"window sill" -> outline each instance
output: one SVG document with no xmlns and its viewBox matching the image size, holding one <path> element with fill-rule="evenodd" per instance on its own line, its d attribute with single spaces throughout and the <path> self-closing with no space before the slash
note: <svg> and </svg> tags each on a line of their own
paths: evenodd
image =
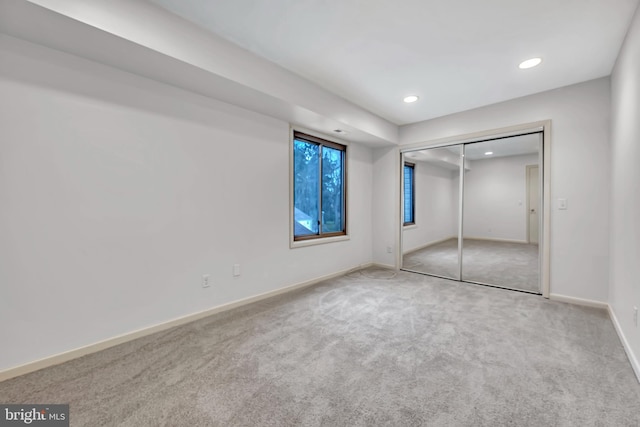
<svg viewBox="0 0 640 427">
<path fill-rule="evenodd" d="M 403 226 L 403 230 L 409 230 L 418 228 L 417 224 L 412 224 L 410 225 L 405 225 Z"/>
<path fill-rule="evenodd" d="M 350 235 L 339 235 L 341 236 L 326 237 L 306 240 L 296 241 L 290 241 L 290 248 L 293 249 L 303 247 L 319 245 L 324 244 L 337 242 L 350 240 Z"/>
</svg>

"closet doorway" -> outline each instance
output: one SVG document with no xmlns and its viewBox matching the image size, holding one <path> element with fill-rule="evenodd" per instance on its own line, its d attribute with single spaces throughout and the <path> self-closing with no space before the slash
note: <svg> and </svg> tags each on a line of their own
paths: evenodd
<svg viewBox="0 0 640 427">
<path fill-rule="evenodd" d="M 542 266 L 543 216 L 543 195 L 544 147 L 542 130 L 511 136 L 403 151 L 402 207 L 403 211 L 401 270 L 456 280 L 538 294 L 542 293 Z"/>
</svg>

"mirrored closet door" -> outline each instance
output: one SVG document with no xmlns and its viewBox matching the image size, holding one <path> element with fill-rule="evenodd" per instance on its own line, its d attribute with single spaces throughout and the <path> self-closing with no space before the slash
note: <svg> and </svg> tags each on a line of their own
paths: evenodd
<svg viewBox="0 0 640 427">
<path fill-rule="evenodd" d="M 403 184 L 402 269 L 423 274 L 540 294 L 540 249 L 542 198 L 542 133 L 531 134 L 408 152 L 403 154 Z"/>
<path fill-rule="evenodd" d="M 462 159 L 462 145 L 455 145 L 446 147 L 417 151 L 405 154 L 403 168 L 404 217 L 403 222 L 403 252 L 402 269 L 456 280 L 460 280 L 460 242 L 459 238 L 460 188 L 460 166 Z"/>
</svg>

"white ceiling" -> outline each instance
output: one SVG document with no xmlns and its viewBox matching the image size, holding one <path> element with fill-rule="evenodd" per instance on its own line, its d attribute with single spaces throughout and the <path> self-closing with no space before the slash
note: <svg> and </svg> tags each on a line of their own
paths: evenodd
<svg viewBox="0 0 640 427">
<path fill-rule="evenodd" d="M 344 0 L 337 1 L 282 0 L 149 0 L 227 39 L 310 80 L 364 108 L 396 124 L 412 123 L 608 75 L 612 69 L 638 0 Z M 534 56 L 541 56 L 544 61 L 538 68 L 518 70 L 518 62 Z M 408 94 L 418 94 L 421 98 L 416 104 L 404 104 L 401 99 Z"/>
</svg>

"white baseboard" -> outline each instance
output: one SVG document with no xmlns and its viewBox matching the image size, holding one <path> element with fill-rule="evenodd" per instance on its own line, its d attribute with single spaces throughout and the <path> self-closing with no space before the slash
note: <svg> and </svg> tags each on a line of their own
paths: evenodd
<svg viewBox="0 0 640 427">
<path fill-rule="evenodd" d="M 621 328 L 614 311 L 608 303 L 592 300 L 578 298 L 555 294 L 550 294 L 550 299 L 556 301 L 579 305 L 592 307 L 606 309 L 613 324 L 616 332 L 620 340 L 637 379 L 640 383 L 640 364 L 638 359 L 631 348 L 628 341 Z"/>
<path fill-rule="evenodd" d="M 610 305 L 608 305 L 608 309 L 609 315 L 620 340 L 635 374 L 638 381 L 640 384 L 640 364 L 638 359 L 631 348 L 628 341 L 625 336 L 615 314 L 615 313 Z"/>
<path fill-rule="evenodd" d="M 603 309 L 608 309 L 609 305 L 605 302 L 598 301 L 573 297 L 557 294 L 552 293 L 548 296 L 550 300 L 584 306 L 593 307 Z"/>
<path fill-rule="evenodd" d="M 225 311 L 275 296 L 314 285 L 323 281 L 338 277 L 348 273 L 372 266 L 389 269 L 395 269 L 395 266 L 376 263 L 368 263 L 352 268 L 313 279 L 222 305 L 203 311 L 187 315 L 145 328 L 134 331 L 78 348 L 1 371 L 0 372 L 0 382 L 65 362 L 124 343 L 213 315 Z M 555 294 L 550 294 L 550 300 L 592 307 L 607 309 L 612 322 L 639 382 L 640 382 L 640 363 L 630 347 L 628 342 L 611 307 L 607 303 Z"/>
<path fill-rule="evenodd" d="M 361 267 L 361 269 L 364 268 L 371 267 L 375 267 L 379 268 L 386 269 L 396 270 L 396 266 L 387 264 L 377 263 L 371 263 L 369 264 Z"/>
<path fill-rule="evenodd" d="M 491 241 L 497 242 L 512 243 L 524 244 L 528 244 L 529 242 L 525 240 L 509 239 L 496 238 L 486 237 L 481 237 L 465 236 L 464 239 L 472 240 Z"/>
<path fill-rule="evenodd" d="M 376 264 L 368 263 L 352 268 L 313 279 L 225 304 L 202 311 L 172 319 L 168 321 L 148 327 L 140 329 L 58 354 L 0 371 L 0 382 L 45 368 L 59 364 L 130 341 L 188 323 L 225 311 L 285 293 L 311 286 L 326 280 L 341 276 Z M 382 264 L 378 266 L 386 268 Z"/>
<path fill-rule="evenodd" d="M 473 240 L 489 241 L 509 243 L 528 244 L 527 240 L 504 239 L 498 238 L 476 237 L 469 236 L 465 236 L 464 239 Z M 452 239 L 457 239 L 457 236 L 452 236 L 429 242 L 423 245 L 411 249 L 404 252 L 403 255 L 406 255 L 426 248 L 446 241 Z"/>
</svg>

